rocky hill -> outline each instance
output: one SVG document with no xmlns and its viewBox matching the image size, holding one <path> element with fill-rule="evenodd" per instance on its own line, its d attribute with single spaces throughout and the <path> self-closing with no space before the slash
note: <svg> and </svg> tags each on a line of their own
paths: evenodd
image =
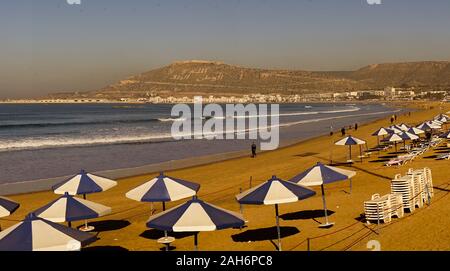
<svg viewBox="0 0 450 271">
<path fill-rule="evenodd" d="M 367 66 L 355 71 L 331 72 L 320 72 L 297 70 L 275 70 L 248 68 L 230 65 L 219 62 L 191 60 L 187 61 L 175 62 L 167 66 L 130 77 L 98 90 L 73 94 L 64 93 L 50 95 L 54 98 L 69 97 L 115 98 L 124 97 L 145 97 L 151 95 L 166 96 L 170 95 L 181 96 L 191 96 L 195 94 L 208 95 L 233 95 L 257 93 L 263 93 L 298 94 L 320 92 L 335 92 L 381 88 L 388 86 L 450 86 L 450 62 L 419 62 L 378 64 Z"/>
</svg>

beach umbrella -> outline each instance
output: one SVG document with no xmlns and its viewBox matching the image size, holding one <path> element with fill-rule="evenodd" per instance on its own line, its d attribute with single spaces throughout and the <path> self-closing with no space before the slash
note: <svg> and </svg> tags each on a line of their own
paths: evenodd
<svg viewBox="0 0 450 271">
<path fill-rule="evenodd" d="M 409 126 L 404 123 L 403 123 L 399 125 L 396 125 L 396 128 L 397 126 L 400 130 L 405 131 L 406 131 L 411 127 Z"/>
<path fill-rule="evenodd" d="M 44 206 L 32 212 L 37 216 L 53 222 L 68 222 L 70 227 L 72 221 L 85 220 L 84 228 L 80 229 L 83 231 L 91 231 L 95 228 L 87 225 L 87 219 L 97 218 L 111 213 L 111 208 L 94 202 L 75 197 L 70 195 L 66 192 L 64 195 Z"/>
<path fill-rule="evenodd" d="M 212 231 L 235 227 L 242 227 L 245 223 L 245 222 L 241 214 L 223 209 L 201 200 L 194 197 L 194 198 L 182 204 L 160 213 L 150 217 L 146 224 L 148 228 L 153 228 L 165 231 L 182 232 L 195 232 L 194 239 L 195 249 L 198 250 L 198 232 L 203 231 Z"/>
<path fill-rule="evenodd" d="M 316 165 L 297 175 L 288 181 L 306 186 L 321 186 L 322 197 L 326 222 L 325 224 L 320 225 L 320 227 L 329 227 L 335 224 L 333 223 L 329 223 L 328 219 L 325 195 L 324 190 L 324 185 L 335 182 L 350 179 L 356 175 L 356 172 L 348 170 L 341 169 L 336 167 L 328 166 L 318 162 Z"/>
<path fill-rule="evenodd" d="M 447 131 L 447 132 L 441 135 L 440 134 L 440 138 L 450 139 L 450 131 Z"/>
<path fill-rule="evenodd" d="M 8 198 L 0 196 L 0 218 L 3 217 L 9 216 L 19 208 L 20 204 Z M 1 224 L 0 226 L 0 232 L 1 230 Z"/>
<path fill-rule="evenodd" d="M 416 127 L 412 127 L 410 128 L 409 128 L 407 132 L 412 134 L 419 135 L 425 133 L 425 131 L 420 129 Z"/>
<path fill-rule="evenodd" d="M 449 122 L 450 118 L 450 117 L 444 114 L 440 114 L 436 116 L 435 116 L 434 120 L 437 120 L 443 123 Z"/>
<path fill-rule="evenodd" d="M 395 146 L 395 150 L 397 153 L 397 143 L 403 141 L 403 138 L 398 135 L 400 134 L 391 134 L 391 135 L 384 139 L 383 140 L 383 141 L 388 142 L 394 142 Z"/>
<path fill-rule="evenodd" d="M 379 138 L 379 136 L 383 136 L 384 138 L 384 136 L 389 134 L 389 131 L 386 129 L 382 127 L 380 128 L 376 131 L 373 134 L 372 132 L 372 136 L 377 136 L 377 144 L 380 145 Z"/>
<path fill-rule="evenodd" d="M 38 217 L 31 212 L 24 220 L 0 232 L 0 251 L 65 251 L 80 250 L 80 248 L 96 240 L 96 236 L 52 222 Z"/>
<path fill-rule="evenodd" d="M 362 145 L 366 144 L 366 141 L 359 139 L 350 135 L 336 142 L 335 141 L 335 145 L 348 145 L 349 147 L 349 160 L 352 161 L 352 157 L 351 148 L 352 145 L 360 145 L 360 156 L 362 161 L 362 148 L 361 150 Z"/>
<path fill-rule="evenodd" d="M 126 197 L 137 201 L 146 202 L 162 202 L 163 206 L 163 212 L 165 209 L 165 202 L 174 201 L 189 197 L 195 196 L 199 189 L 201 185 L 195 183 L 171 177 L 165 175 L 162 171 L 160 175 L 141 185 L 133 189 L 126 193 Z"/>
<path fill-rule="evenodd" d="M 390 126 L 387 128 L 389 133 L 391 134 L 396 133 L 394 134 L 400 133 L 403 131 L 396 126 L 394 125 L 392 126 Z"/>
<path fill-rule="evenodd" d="M 425 122 L 421 123 L 420 125 L 416 126 L 418 128 L 425 131 L 428 130 L 430 130 L 439 128 L 441 128 L 435 125 Z"/>
<path fill-rule="evenodd" d="M 52 186 L 54 193 L 59 194 L 65 194 L 66 192 L 70 195 L 83 195 L 83 198 L 86 199 L 86 194 L 95 193 L 105 191 L 117 185 L 117 182 L 107 178 L 89 173 L 88 173 L 83 170 L 82 169 L 80 173 L 62 182 Z"/>
<path fill-rule="evenodd" d="M 416 135 L 408 132 L 403 132 L 399 134 L 398 135 L 403 139 L 404 145 L 405 148 L 406 146 L 406 140 L 415 140 L 419 139 L 419 136 Z"/>
<path fill-rule="evenodd" d="M 316 194 L 315 191 L 309 189 L 300 185 L 280 179 L 273 175 L 272 178 L 261 184 L 241 193 L 236 196 L 237 201 L 241 204 L 270 205 L 275 205 L 276 222 L 278 238 L 278 248 L 281 252 L 281 238 L 279 222 L 279 215 L 278 206 L 279 204 L 295 202 L 301 200 L 308 198 Z"/>
</svg>

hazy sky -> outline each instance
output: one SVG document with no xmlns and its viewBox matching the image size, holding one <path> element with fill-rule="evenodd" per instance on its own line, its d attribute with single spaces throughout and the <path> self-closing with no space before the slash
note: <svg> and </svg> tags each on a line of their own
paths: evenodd
<svg viewBox="0 0 450 271">
<path fill-rule="evenodd" d="M 368 5 L 366 0 L 222 0 L 162 0 L 81 0 L 81 5 L 69 5 L 66 0 L 1 0 L 0 13 L 0 98 L 35 96 L 57 91 L 88 90 L 99 88 L 128 76 L 165 65 L 176 60 L 197 59 L 218 60 L 242 66 L 315 70 L 350 70 L 372 63 L 427 60 L 450 60 L 450 0 L 382 0 L 382 5 Z"/>
</svg>

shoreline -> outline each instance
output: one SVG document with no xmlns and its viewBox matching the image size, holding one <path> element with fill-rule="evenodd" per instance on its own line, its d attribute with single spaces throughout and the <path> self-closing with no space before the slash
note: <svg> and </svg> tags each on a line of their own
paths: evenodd
<svg viewBox="0 0 450 271">
<path fill-rule="evenodd" d="M 169 171 L 185 169 L 217 163 L 249 156 L 249 151 L 245 150 L 239 150 L 241 151 L 224 152 L 199 156 L 156 163 L 153 163 L 135 167 L 128 167 L 97 171 L 91 172 L 105 177 L 117 180 L 151 174 L 162 171 Z M 52 186 L 62 181 L 71 177 L 75 174 L 41 179 L 15 182 L 0 184 L 0 196 L 4 196 L 17 195 L 50 191 Z M 283 143 L 275 150 L 259 152 L 262 154 L 275 151 L 305 143 L 312 140 L 328 137 L 326 133 L 304 138 L 288 140 Z M 418 110 L 412 104 L 402 105 L 392 104 L 392 109 L 397 110 L 406 110 L 404 109 Z M 360 127 L 366 126 L 385 118 L 385 116 L 373 120 L 361 123 Z M 336 129 L 334 133 L 339 132 Z M 406 115 L 406 112 L 401 113 Z"/>
</svg>

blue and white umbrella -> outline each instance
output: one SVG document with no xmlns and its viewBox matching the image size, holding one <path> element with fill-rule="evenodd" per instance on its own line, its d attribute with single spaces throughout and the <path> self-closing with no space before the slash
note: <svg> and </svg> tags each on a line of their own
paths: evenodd
<svg viewBox="0 0 450 271">
<path fill-rule="evenodd" d="M 64 181 L 53 186 L 52 188 L 56 194 L 65 194 L 66 192 L 70 195 L 82 195 L 86 200 L 86 194 L 95 193 L 105 191 L 117 185 L 117 182 L 107 178 L 89 173 L 82 170 L 80 173 Z"/>
<path fill-rule="evenodd" d="M 361 146 L 367 143 L 366 142 L 366 141 L 359 139 L 350 135 L 336 142 L 335 141 L 335 145 L 342 145 L 340 146 L 348 145 L 349 147 L 349 161 L 352 161 L 352 157 L 351 146 L 354 145 L 360 145 L 360 156 L 362 160 L 362 150 Z"/>
<path fill-rule="evenodd" d="M 380 128 L 376 131 L 373 134 L 372 132 L 372 136 L 377 136 L 377 141 L 378 145 L 380 145 L 379 138 L 379 136 L 383 136 L 384 138 L 384 136 L 389 134 L 391 132 L 385 128 L 382 127 Z"/>
<path fill-rule="evenodd" d="M 325 224 L 320 225 L 320 227 L 331 227 L 334 223 L 328 222 L 327 210 L 324 189 L 324 185 L 335 182 L 350 179 L 356 175 L 356 172 L 335 167 L 325 165 L 319 162 L 316 165 L 297 175 L 290 179 L 289 181 L 294 183 L 303 185 L 308 186 L 315 186 L 320 185 L 321 187 L 322 197 L 326 222 Z"/>
<path fill-rule="evenodd" d="M 10 215 L 19 208 L 20 204 L 8 198 L 4 197 L 0 197 L 0 217 L 5 217 Z"/>
<path fill-rule="evenodd" d="M 404 123 L 403 123 L 399 125 L 396 125 L 396 128 L 397 126 L 400 130 L 405 131 L 406 131 L 411 127 L 409 126 Z"/>
<path fill-rule="evenodd" d="M 450 139 L 450 131 L 447 131 L 447 132 L 441 135 L 440 134 L 440 138 Z"/>
<path fill-rule="evenodd" d="M 8 228 L 0 233 L 0 251 L 65 251 L 80 250 L 82 246 L 84 246 L 96 240 L 95 236 L 40 218 L 31 213 L 22 221 Z"/>
<path fill-rule="evenodd" d="M 97 203 L 72 196 L 67 193 L 64 195 L 44 206 L 32 212 L 37 216 L 53 222 L 69 222 L 69 228 L 72 221 L 85 220 L 100 217 L 111 213 L 111 208 Z M 86 220 L 84 229 L 87 230 L 88 229 L 92 230 L 93 228 L 89 228 Z"/>
<path fill-rule="evenodd" d="M 439 121 L 443 123 L 446 123 L 450 121 L 450 117 L 444 114 L 440 114 L 436 116 L 435 117 L 434 119 Z"/>
<path fill-rule="evenodd" d="M 418 128 L 422 130 L 423 130 L 427 131 L 426 130 L 438 129 L 442 128 L 440 126 L 435 124 L 431 122 L 424 122 L 420 124 L 421 125 L 415 126 Z"/>
<path fill-rule="evenodd" d="M 184 198 L 191 197 L 196 195 L 201 185 L 195 183 L 171 177 L 164 175 L 161 171 L 160 175 L 145 183 L 133 189 L 126 193 L 126 197 L 137 201 L 146 202 L 163 202 L 163 210 L 165 210 L 165 202 L 179 200 Z"/>
<path fill-rule="evenodd" d="M 281 252 L 281 237 L 279 223 L 279 219 L 278 204 L 289 203 L 294 202 L 308 198 L 316 194 L 315 191 L 309 189 L 300 185 L 280 179 L 273 175 L 272 178 L 265 182 L 255 187 L 241 193 L 236 196 L 237 201 L 241 204 L 270 205 L 275 205 L 278 240 L 278 248 Z"/>
<path fill-rule="evenodd" d="M 5 217 L 10 215 L 14 212 L 19 208 L 20 204 L 8 198 L 0 196 L 0 217 Z M 0 226 L 0 232 L 1 230 L 1 224 Z"/>
<path fill-rule="evenodd" d="M 416 127 L 413 127 L 409 128 L 407 132 L 412 134 L 419 135 L 425 133 L 425 131 Z"/>
<path fill-rule="evenodd" d="M 245 223 L 245 222 L 241 214 L 220 208 L 196 198 L 194 198 L 182 204 L 160 213 L 150 217 L 146 224 L 148 228 L 153 228 L 165 231 L 182 232 L 195 232 L 194 243 L 197 251 L 198 246 L 198 232 L 203 231 L 212 231 L 235 227 L 242 227 Z"/>
<path fill-rule="evenodd" d="M 395 134 L 400 133 L 403 131 L 396 126 L 394 124 L 393 126 L 389 126 L 387 129 L 390 135 L 391 134 Z"/>
</svg>

